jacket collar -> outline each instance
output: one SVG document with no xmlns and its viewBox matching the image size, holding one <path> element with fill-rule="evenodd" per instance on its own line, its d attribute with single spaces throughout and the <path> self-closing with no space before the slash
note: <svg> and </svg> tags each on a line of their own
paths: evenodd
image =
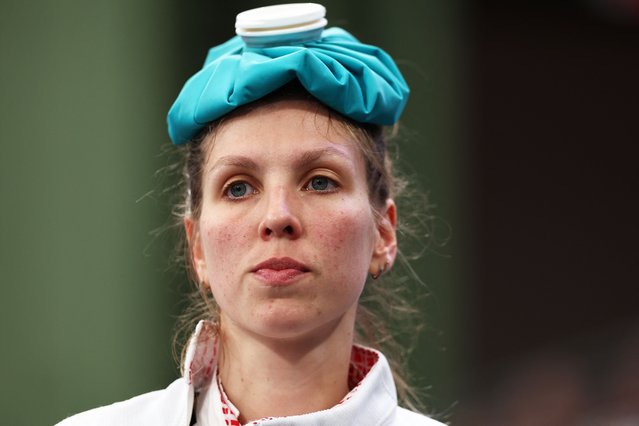
<svg viewBox="0 0 639 426">
<path fill-rule="evenodd" d="M 197 325 L 195 331 L 189 340 L 182 371 L 182 375 L 189 385 L 193 386 L 196 392 L 210 383 L 217 366 L 218 356 L 218 347 L 216 327 L 211 321 L 204 320 L 200 320 Z"/>
<path fill-rule="evenodd" d="M 385 357 L 376 350 L 355 345 L 353 349 L 349 374 L 349 384 L 353 387 L 341 402 L 327 410 L 297 416 L 266 418 L 251 422 L 252 425 L 276 426 L 298 425 L 305 426 L 321 424 L 344 424 L 355 425 L 386 424 L 386 421 L 379 423 L 382 418 L 390 422 L 394 415 L 397 405 L 396 392 L 390 368 Z M 229 424 L 239 425 L 239 412 L 227 398 L 217 378 L 218 344 L 214 325 L 208 321 L 200 321 L 188 344 L 183 371 L 183 377 L 200 395 L 196 409 L 198 417 L 198 426 L 209 426 Z"/>
</svg>

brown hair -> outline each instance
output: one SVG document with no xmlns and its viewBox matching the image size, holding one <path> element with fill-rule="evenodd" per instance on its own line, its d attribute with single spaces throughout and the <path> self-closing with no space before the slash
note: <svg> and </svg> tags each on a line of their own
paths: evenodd
<svg viewBox="0 0 639 426">
<path fill-rule="evenodd" d="M 328 113 L 329 126 L 336 125 L 354 140 L 363 157 L 366 169 L 369 198 L 373 212 L 377 214 L 389 198 L 396 198 L 406 187 L 405 181 L 395 176 L 392 166 L 393 162 L 387 148 L 388 137 L 394 133 L 396 129 L 385 129 L 381 126 L 356 122 L 330 109 L 319 102 L 295 82 L 290 84 L 260 100 L 238 108 L 224 117 L 208 125 L 191 141 L 183 148 L 183 203 L 176 213 L 181 226 L 184 217 L 188 215 L 195 219 L 199 218 L 202 206 L 202 178 L 204 166 L 217 129 L 229 118 L 281 100 L 307 100 L 313 102 L 319 109 Z M 407 299 L 407 286 L 399 281 L 392 282 L 393 274 L 387 274 L 378 280 L 368 282 L 360 299 L 356 324 L 355 342 L 379 349 L 387 356 L 394 376 L 400 403 L 414 410 L 421 409 L 418 396 L 405 377 L 406 353 L 411 351 L 413 344 L 400 344 L 397 335 L 401 335 L 404 328 L 404 336 L 415 335 L 418 328 L 417 310 Z M 190 257 L 188 245 L 184 237 L 183 252 L 186 269 L 195 287 L 188 297 L 188 305 L 178 323 L 174 348 L 177 355 L 177 348 L 181 346 L 182 362 L 186 346 L 185 342 L 199 319 L 208 319 L 219 325 L 219 312 L 213 297 L 199 285 Z M 404 228 L 400 220 L 399 233 Z M 405 260 L 400 252 L 400 261 Z"/>
</svg>

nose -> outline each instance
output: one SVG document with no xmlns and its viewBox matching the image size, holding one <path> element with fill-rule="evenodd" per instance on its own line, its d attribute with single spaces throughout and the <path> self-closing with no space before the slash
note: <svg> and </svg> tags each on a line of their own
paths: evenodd
<svg viewBox="0 0 639 426">
<path fill-rule="evenodd" d="M 274 238 L 278 238 L 297 239 L 302 233 L 302 226 L 300 220 L 295 212 L 294 201 L 290 199 L 295 195 L 290 194 L 286 188 L 278 188 L 273 190 L 266 200 L 267 204 L 263 219 L 260 223 L 258 231 L 260 236 L 263 240 L 268 240 Z"/>
</svg>

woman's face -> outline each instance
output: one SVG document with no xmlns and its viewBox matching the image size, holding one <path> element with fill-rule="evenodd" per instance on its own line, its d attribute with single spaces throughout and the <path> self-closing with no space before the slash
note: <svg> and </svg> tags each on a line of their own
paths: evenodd
<svg viewBox="0 0 639 426">
<path fill-rule="evenodd" d="M 328 117 L 312 103 L 304 101 L 280 101 L 228 120 L 216 132 L 203 172 L 201 216 L 195 221 L 185 220 L 198 279 L 209 286 L 220 308 L 223 329 L 231 327 L 271 338 L 287 338 L 301 336 L 353 317 L 368 271 L 375 272 L 388 261 L 393 262 L 395 254 L 395 207 L 390 199 L 382 212 L 382 219 L 376 219 L 369 201 L 364 160 L 356 145 L 336 121 L 330 125 Z"/>
</svg>

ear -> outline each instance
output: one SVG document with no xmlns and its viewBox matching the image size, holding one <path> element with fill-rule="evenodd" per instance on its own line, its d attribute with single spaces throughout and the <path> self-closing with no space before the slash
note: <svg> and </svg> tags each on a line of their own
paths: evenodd
<svg viewBox="0 0 639 426">
<path fill-rule="evenodd" d="M 397 209 L 393 200 L 389 198 L 377 219 L 377 235 L 369 271 L 373 275 L 377 275 L 380 271 L 389 270 L 394 263 L 397 253 L 397 239 L 396 235 L 397 217 Z"/>
<path fill-rule="evenodd" d="M 191 216 L 186 216 L 184 219 L 184 224 L 188 247 L 188 251 L 186 254 L 189 258 L 198 282 L 206 286 L 206 264 L 202 248 L 198 229 L 196 221 Z"/>
</svg>

